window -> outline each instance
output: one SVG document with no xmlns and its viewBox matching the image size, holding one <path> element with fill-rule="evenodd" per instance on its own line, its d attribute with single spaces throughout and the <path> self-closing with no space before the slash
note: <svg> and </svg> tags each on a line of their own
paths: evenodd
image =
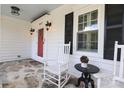
<svg viewBox="0 0 124 93">
<path fill-rule="evenodd" d="M 97 52 L 98 44 L 98 30 L 97 25 L 98 11 L 97 10 L 84 14 L 78 16 L 78 26 L 77 41 L 77 48 L 78 50 L 87 51 L 92 51 Z"/>
</svg>

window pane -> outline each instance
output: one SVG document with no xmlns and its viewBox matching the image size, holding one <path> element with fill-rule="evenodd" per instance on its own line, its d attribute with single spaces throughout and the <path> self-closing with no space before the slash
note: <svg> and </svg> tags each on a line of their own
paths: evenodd
<svg viewBox="0 0 124 93">
<path fill-rule="evenodd" d="M 83 36 L 83 42 L 86 42 L 87 38 L 87 35 L 86 34 L 82 34 Z"/>
<path fill-rule="evenodd" d="M 98 33 L 97 32 L 93 32 L 92 34 L 91 32 L 91 41 L 97 41 L 98 35 L 97 36 Z"/>
<path fill-rule="evenodd" d="M 87 26 L 90 26 L 91 25 L 91 21 L 88 21 L 87 24 Z"/>
<path fill-rule="evenodd" d="M 97 49 L 97 42 L 91 42 L 91 49 Z"/>
<path fill-rule="evenodd" d="M 91 49 L 97 49 L 97 48 L 98 44 L 97 46 L 98 38 L 98 32 L 94 32 L 92 33 L 91 34 Z"/>
<path fill-rule="evenodd" d="M 84 23 L 84 30 L 85 28 L 86 26 L 87 28 L 87 23 Z"/>
<path fill-rule="evenodd" d="M 83 21 L 83 15 L 80 15 L 78 19 L 78 23 L 82 23 Z"/>
<path fill-rule="evenodd" d="M 84 22 L 87 22 L 87 14 L 85 14 L 84 17 Z"/>
<path fill-rule="evenodd" d="M 82 34 L 78 34 L 78 41 L 83 41 L 83 35 Z"/>
<path fill-rule="evenodd" d="M 97 19 L 97 10 L 96 10 L 92 12 L 91 13 L 91 20 Z"/>
<path fill-rule="evenodd" d="M 86 49 L 87 47 L 86 43 L 87 39 L 87 35 L 82 33 L 78 33 L 78 50 Z"/>
<path fill-rule="evenodd" d="M 91 21 L 91 25 L 93 25 L 97 24 L 97 20 L 93 21 Z"/>
<path fill-rule="evenodd" d="M 83 43 L 78 43 L 78 50 L 82 49 L 83 45 Z"/>
<path fill-rule="evenodd" d="M 86 41 L 87 37 L 87 35 L 82 33 L 78 33 L 78 41 Z"/>
<path fill-rule="evenodd" d="M 83 29 L 83 24 L 78 24 L 78 31 L 84 30 Z"/>
<path fill-rule="evenodd" d="M 82 50 L 86 49 L 86 42 L 79 42 L 78 45 L 78 50 Z"/>
<path fill-rule="evenodd" d="M 86 47 L 86 42 L 79 42 L 78 45 L 78 50 L 86 50 L 87 46 Z"/>
<path fill-rule="evenodd" d="M 92 13 L 87 13 L 87 21 L 88 23 L 91 19 L 90 16 L 91 18 L 90 14 Z"/>
<path fill-rule="evenodd" d="M 82 44 L 83 44 L 82 49 L 86 49 L 87 48 L 87 44 L 85 40 Z"/>
</svg>

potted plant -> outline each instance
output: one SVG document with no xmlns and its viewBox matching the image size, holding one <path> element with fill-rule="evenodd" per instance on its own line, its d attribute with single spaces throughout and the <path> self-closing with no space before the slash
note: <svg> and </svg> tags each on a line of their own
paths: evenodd
<svg viewBox="0 0 124 93">
<path fill-rule="evenodd" d="M 88 65 L 89 60 L 87 56 L 82 56 L 80 59 L 81 63 L 81 67 L 86 68 L 87 68 L 87 63 Z"/>
</svg>

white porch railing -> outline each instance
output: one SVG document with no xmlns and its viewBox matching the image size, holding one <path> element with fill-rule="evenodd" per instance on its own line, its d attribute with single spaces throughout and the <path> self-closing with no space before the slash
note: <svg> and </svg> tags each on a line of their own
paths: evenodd
<svg viewBox="0 0 124 93">
<path fill-rule="evenodd" d="M 117 41 L 115 43 L 114 56 L 114 80 L 115 80 L 119 81 L 124 82 L 124 45 L 119 45 Z M 117 61 L 118 51 L 118 49 L 121 49 L 120 60 L 120 62 Z"/>
</svg>

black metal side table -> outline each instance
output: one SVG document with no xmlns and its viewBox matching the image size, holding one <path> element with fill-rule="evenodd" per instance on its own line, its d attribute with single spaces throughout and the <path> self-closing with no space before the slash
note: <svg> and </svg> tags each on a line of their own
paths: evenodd
<svg viewBox="0 0 124 93">
<path fill-rule="evenodd" d="M 79 77 L 77 86 L 79 86 L 82 80 L 84 82 L 85 86 L 85 88 L 88 88 L 88 84 L 90 83 L 93 89 L 95 86 L 94 85 L 94 81 L 91 77 L 91 74 L 94 74 L 99 72 L 99 68 L 96 66 L 89 64 L 88 64 L 87 68 L 85 68 L 81 67 L 81 63 L 77 64 L 76 63 L 75 67 L 78 71 L 82 72 L 82 74 L 80 78 Z"/>
</svg>

